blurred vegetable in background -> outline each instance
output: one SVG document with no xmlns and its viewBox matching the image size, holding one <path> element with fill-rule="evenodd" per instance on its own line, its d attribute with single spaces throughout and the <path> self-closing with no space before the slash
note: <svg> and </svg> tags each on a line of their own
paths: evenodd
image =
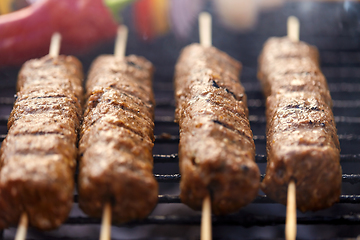
<svg viewBox="0 0 360 240">
<path fill-rule="evenodd" d="M 217 16 L 226 28 L 236 31 L 240 31 L 247 30 L 251 29 L 256 24 L 259 12 L 265 10 L 281 6 L 286 0 L 256 0 L 252 1 L 246 0 L 213 0 L 214 8 L 216 10 Z"/>
<path fill-rule="evenodd" d="M 211 2 L 215 13 L 215 17 L 219 18 L 225 27 L 231 30 L 238 31 L 242 31 L 252 29 L 257 21 L 258 12 L 280 6 L 287 0 L 201 0 L 137 0 L 133 6 L 133 18 L 137 32 L 143 40 L 150 40 L 171 30 L 178 39 L 186 39 L 194 28 L 199 12 L 204 9 L 207 2 Z"/>
<path fill-rule="evenodd" d="M 116 35 L 117 23 L 112 15 L 131 0 L 38 0 L 33 4 L 20 10 L 4 15 L 0 15 L 0 66 L 9 65 L 19 65 L 29 59 L 42 56 L 48 53 L 49 46 L 51 35 L 55 32 L 61 33 L 62 37 L 62 41 L 61 52 L 68 54 L 77 54 L 88 50 L 92 47 L 101 42 L 111 39 Z M 108 6 L 115 10 L 112 13 Z"/>
<path fill-rule="evenodd" d="M 200 11 L 202 10 L 207 0 L 137 0 L 133 6 L 133 17 L 136 29 L 141 38 L 145 40 L 150 40 L 167 32 L 171 29 L 178 38 L 185 39 L 189 36 Z"/>
<path fill-rule="evenodd" d="M 167 0 L 139 0 L 134 3 L 133 8 L 133 18 L 136 30 L 142 39 L 147 40 L 152 39 L 153 37 L 162 35 L 169 31 L 169 21 L 168 17 L 169 1 Z"/>
<path fill-rule="evenodd" d="M 117 25 L 120 20 L 119 12 L 128 4 L 133 1 L 132 10 L 133 23 L 138 34 L 144 40 L 149 40 L 165 34 L 171 30 L 178 39 L 186 39 L 194 29 L 198 14 L 205 6 L 209 2 L 213 4 L 214 14 L 228 29 L 239 31 L 251 29 L 256 24 L 258 11 L 281 5 L 286 0 L 166 0 L 42 0 L 0 0 L 0 22 L 0 66 L 9 65 L 20 65 L 26 60 L 47 54 L 51 36 L 56 31 L 61 33 L 62 37 L 61 53 L 68 54 L 80 54 L 99 44 L 115 38 Z"/>
</svg>

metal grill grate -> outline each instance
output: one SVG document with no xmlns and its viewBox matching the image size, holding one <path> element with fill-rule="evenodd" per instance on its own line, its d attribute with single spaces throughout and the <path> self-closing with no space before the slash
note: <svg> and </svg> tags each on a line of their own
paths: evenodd
<svg viewBox="0 0 360 240">
<path fill-rule="evenodd" d="M 248 227 L 255 226 L 263 226 L 282 225 L 285 221 L 285 217 L 274 216 L 248 215 L 246 217 L 229 215 L 231 216 L 213 216 L 213 223 L 215 226 L 220 225 L 236 225 Z M 336 225 L 342 224 L 349 225 L 360 224 L 360 215 L 348 213 L 349 214 L 326 216 L 298 217 L 298 224 L 323 225 L 321 224 Z M 196 225 L 200 225 L 200 216 L 150 216 L 146 219 L 142 221 L 135 221 L 121 226 L 131 226 L 153 224 L 167 225 L 171 224 Z M 337 126 L 342 125 L 349 127 L 360 127 L 360 117 L 335 116 Z M 64 224 L 85 225 L 100 224 L 100 219 L 96 219 L 85 217 L 70 217 Z M 154 154 L 154 160 L 155 164 L 168 163 L 178 163 L 178 157 L 176 152 L 172 154 Z M 155 145 L 166 144 L 178 145 L 179 135 L 155 135 Z M 154 174 L 159 183 L 179 183 L 181 176 L 177 173 L 173 174 Z M 354 108 L 360 110 L 360 106 L 357 100 L 340 101 L 334 100 L 334 108 L 349 109 L 353 110 Z M 176 127 L 172 116 L 161 116 L 155 118 L 155 123 L 160 129 L 165 126 Z M 343 134 L 339 131 L 339 138 L 342 144 L 360 142 L 360 135 L 352 134 Z M 165 195 L 158 196 L 159 204 L 168 204 L 181 203 L 178 195 Z M 360 194 L 348 195 L 341 195 L 339 204 L 344 204 L 348 203 L 355 204 L 360 204 Z M 358 154 L 341 154 L 341 163 L 360 163 L 360 153 Z M 348 183 L 353 184 L 360 183 L 360 174 L 350 174 L 344 173 L 342 177 L 343 183 Z M 250 121 L 252 128 L 256 128 L 256 124 L 264 125 L 266 120 L 264 115 L 250 115 Z M 249 106 L 250 112 L 255 108 L 264 108 L 262 99 L 249 99 Z M 264 195 L 259 195 L 252 203 L 259 204 L 276 204 Z M 342 91 L 333 85 L 330 85 L 331 88 L 336 89 L 342 94 L 346 94 L 346 90 L 355 91 L 357 84 L 346 84 Z M 0 100 L 0 109 L 5 106 L 11 106 L 13 103 L 13 98 L 3 97 Z M 170 109 L 174 111 L 174 104 L 163 102 L 157 103 L 157 109 Z M 254 140 L 256 144 L 265 143 L 265 135 L 255 135 Z M 262 154 L 256 154 L 256 163 L 266 163 L 266 156 Z M 0 117 L 0 125 L 6 126 L 8 115 L 2 114 Z M 1 132 L 0 137 L 1 141 L 6 137 L 5 132 Z M 74 203 L 78 201 L 77 195 L 74 195 Z M 248 86 L 251 91 L 255 86 Z M 263 178 L 264 174 L 260 176 Z"/>
<path fill-rule="evenodd" d="M 213 216 L 213 226 L 241 226 L 246 227 L 284 225 L 286 216 L 249 214 L 244 215 L 235 214 L 226 216 Z M 346 212 L 341 214 L 304 216 L 298 217 L 298 225 L 360 225 L 360 214 L 355 214 L 351 212 Z M 200 215 L 185 216 L 177 215 L 168 215 L 152 215 L 142 221 L 137 221 L 117 226 L 122 227 L 131 227 L 145 225 L 191 225 L 198 226 L 201 220 Z M 250 116 L 250 122 L 253 130 L 260 128 L 264 128 L 265 120 L 263 113 L 264 108 L 263 99 L 249 99 L 249 105 L 250 113 L 255 112 L 259 109 L 261 114 Z M 70 216 L 64 224 L 66 225 L 91 226 L 100 224 L 100 219 L 95 219 L 84 216 Z M 335 117 L 338 129 L 349 128 L 360 128 L 360 117 L 338 116 Z M 334 100 L 334 111 L 356 111 L 360 110 L 359 100 L 343 100 L 345 101 Z M 180 137 L 176 134 L 156 134 L 155 146 L 160 146 L 163 144 L 177 146 Z M 156 116 L 155 124 L 160 130 L 167 127 L 177 131 L 177 126 L 173 121 L 173 115 Z M 178 164 L 178 157 L 176 152 L 170 154 L 154 154 L 154 159 L 155 165 L 160 164 Z M 339 138 L 342 146 L 348 144 L 358 144 L 360 141 L 360 135 L 339 131 Z M 154 173 L 155 176 L 159 183 L 173 183 L 178 184 L 181 177 L 179 173 L 159 174 Z M 345 194 L 341 195 L 338 205 L 351 204 L 360 204 L 360 194 Z M 341 154 L 341 164 L 352 163 L 360 164 L 360 154 L 358 150 L 354 149 L 355 154 Z M 177 195 L 163 194 L 158 196 L 159 204 L 177 204 L 182 203 Z M 343 183 L 355 184 L 360 183 L 360 174 L 356 173 L 348 173 L 344 172 L 342 179 Z M 333 85 L 329 86 L 342 95 L 354 90 L 358 86 L 355 84 L 348 84 L 341 90 Z M 270 204 L 278 205 L 264 195 L 260 195 L 252 203 L 261 205 Z M 157 106 L 157 110 L 167 110 L 172 114 L 174 110 L 174 104 L 159 101 Z M 9 97 L 4 97 L 0 99 L 0 110 L 5 107 L 11 107 L 13 103 L 13 98 Z M 256 145 L 265 144 L 265 135 L 254 135 L 254 140 Z M 259 164 L 266 164 L 266 156 L 263 154 L 256 154 L 256 162 Z M 0 126 L 6 126 L 8 114 L 0 114 Z M 260 95 L 260 89 L 248 84 L 244 84 L 252 91 L 251 95 L 256 91 L 256 95 Z M 6 131 L 1 131 L 0 135 L 1 142 L 5 137 Z M 75 193 L 73 202 L 77 203 L 78 197 Z M 265 177 L 262 173 L 261 178 Z"/>
</svg>

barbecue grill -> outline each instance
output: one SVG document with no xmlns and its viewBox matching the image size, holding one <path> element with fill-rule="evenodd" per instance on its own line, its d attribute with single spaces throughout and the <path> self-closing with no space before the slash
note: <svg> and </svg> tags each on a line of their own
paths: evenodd
<svg viewBox="0 0 360 240">
<path fill-rule="evenodd" d="M 328 209 L 312 213 L 298 213 L 298 239 L 323 239 L 356 238 L 360 233 L 360 75 L 360 3 L 352 2 L 290 2 L 277 9 L 261 13 L 255 29 L 242 33 L 235 33 L 225 29 L 215 16 L 213 22 L 213 45 L 242 62 L 243 66 L 241 80 L 248 96 L 248 102 L 251 126 L 257 150 L 256 159 L 263 177 L 266 168 L 265 143 L 265 107 L 260 85 L 256 77 L 257 59 L 263 44 L 268 37 L 286 35 L 286 18 L 291 15 L 297 16 L 301 22 L 300 39 L 317 46 L 320 52 L 323 73 L 327 78 L 334 104 L 333 108 L 341 146 L 341 163 L 343 170 L 342 183 L 342 193 L 339 203 Z M 156 70 L 154 81 L 154 89 L 157 102 L 155 117 L 154 175 L 160 184 L 159 202 L 153 213 L 146 220 L 119 225 L 113 225 L 112 234 L 113 239 L 198 239 L 200 234 L 199 228 L 201 213 L 192 210 L 180 202 L 178 189 L 180 177 L 178 165 L 177 148 L 179 139 L 178 126 L 174 122 L 174 102 L 172 81 L 175 63 L 181 49 L 189 43 L 198 41 L 197 25 L 195 22 L 188 40 L 179 40 L 170 33 L 156 39 L 145 42 L 139 38 L 132 25 L 131 6 L 124 11 L 124 21 L 130 28 L 127 53 L 142 55 L 154 63 Z M 236 213 L 225 216 L 212 216 L 214 239 L 265 239 L 284 238 L 285 206 L 275 203 L 261 192 L 253 203 Z M 67 221 L 56 231 L 42 232 L 29 228 L 28 239 L 98 239 L 100 220 L 87 217 L 77 206 L 77 193 L 74 193 L 74 207 Z M 2 141 L 6 135 L 6 124 L 14 99 L 16 78 L 19 68 L 1 68 L 0 73 L 0 137 Z M 92 60 L 99 54 L 112 53 L 113 42 L 111 42 L 79 57 L 86 73 Z M 16 230 L 16 226 L 2 231 L 2 239 L 13 239 Z M 212 12 L 212 7 L 208 3 L 205 10 Z"/>
</svg>

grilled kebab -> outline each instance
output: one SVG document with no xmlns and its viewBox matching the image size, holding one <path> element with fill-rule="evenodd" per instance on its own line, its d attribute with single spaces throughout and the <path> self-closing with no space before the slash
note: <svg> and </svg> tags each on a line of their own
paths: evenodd
<svg viewBox="0 0 360 240">
<path fill-rule="evenodd" d="M 67 217 L 72 205 L 74 186 L 74 172 L 76 164 L 77 150 L 76 146 L 78 130 L 82 113 L 81 106 L 81 98 L 83 94 L 82 85 L 83 76 L 81 63 L 75 58 L 70 56 L 59 56 L 55 58 L 48 56 L 38 59 L 31 60 L 25 63 L 19 73 L 17 85 L 17 97 L 8 122 L 8 134 L 1 147 L 0 192 L 0 229 L 18 223 L 21 214 L 26 213 L 32 226 L 42 229 L 52 229 L 60 225 Z"/>
<path fill-rule="evenodd" d="M 120 59 L 112 55 L 104 55 L 97 58 L 92 64 L 86 85 L 87 100 L 83 123 L 81 127 L 79 147 L 80 158 L 78 188 L 79 192 L 79 203 L 84 212 L 93 217 L 101 217 L 104 205 L 110 202 L 112 211 L 112 218 L 118 222 L 126 222 L 131 220 L 145 218 L 156 205 L 158 197 L 158 185 L 152 173 L 153 165 L 152 151 L 154 138 L 153 130 L 154 126 L 154 109 L 155 103 L 152 88 L 153 65 L 144 58 L 133 55 Z"/>
<path fill-rule="evenodd" d="M 326 80 L 319 67 L 319 54 L 316 48 L 303 42 L 294 42 L 287 38 L 269 38 L 265 44 L 259 59 L 259 68 L 258 77 L 263 87 L 264 94 L 266 99 L 267 137 L 267 156 L 268 160 L 266 174 L 261 186 L 264 192 L 271 198 L 286 205 L 288 183 L 294 179 L 297 193 L 296 196 L 297 206 L 301 211 L 316 210 L 322 209 L 330 206 L 339 199 L 341 191 L 342 170 L 340 164 L 340 147 L 332 109 L 332 102 Z"/>
<path fill-rule="evenodd" d="M 260 182 L 259 170 L 255 161 L 255 148 L 253 137 L 248 118 L 248 111 L 244 89 L 241 85 L 238 76 L 241 69 L 241 64 L 223 52 L 213 47 L 204 47 L 199 44 L 192 44 L 184 48 L 178 60 L 175 71 L 176 120 L 179 124 L 180 131 L 179 155 L 181 178 L 180 186 L 181 192 L 180 197 L 182 201 L 193 209 L 200 210 L 204 199 L 209 193 L 211 197 L 212 209 L 213 214 L 225 214 L 233 212 L 252 201 L 257 196 Z"/>
</svg>

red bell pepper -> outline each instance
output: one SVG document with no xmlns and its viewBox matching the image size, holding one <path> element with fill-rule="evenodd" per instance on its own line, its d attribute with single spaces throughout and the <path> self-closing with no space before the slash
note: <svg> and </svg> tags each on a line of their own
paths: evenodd
<svg viewBox="0 0 360 240">
<path fill-rule="evenodd" d="M 61 53 L 68 54 L 75 54 L 82 53 L 100 42 L 112 39 L 116 35 L 117 23 L 114 19 L 111 12 L 105 5 L 103 0 L 40 0 L 30 6 L 15 12 L 0 16 L 0 66 L 9 65 L 18 65 L 29 59 L 42 56 L 48 53 L 51 36 L 54 32 L 59 32 L 62 36 Z"/>
</svg>

